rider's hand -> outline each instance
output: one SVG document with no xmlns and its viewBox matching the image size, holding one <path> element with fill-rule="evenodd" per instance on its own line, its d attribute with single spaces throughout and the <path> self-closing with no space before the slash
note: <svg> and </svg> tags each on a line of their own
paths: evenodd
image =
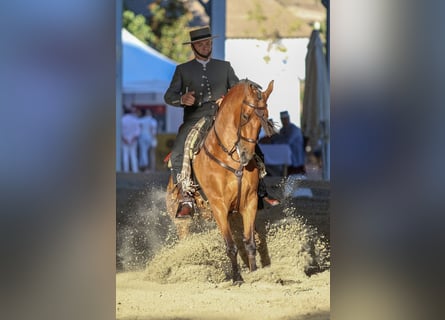
<svg viewBox="0 0 445 320">
<path fill-rule="evenodd" d="M 194 91 L 190 91 L 181 96 L 181 104 L 187 106 L 191 106 L 195 103 L 195 99 L 194 95 L 195 93 Z"/>
</svg>

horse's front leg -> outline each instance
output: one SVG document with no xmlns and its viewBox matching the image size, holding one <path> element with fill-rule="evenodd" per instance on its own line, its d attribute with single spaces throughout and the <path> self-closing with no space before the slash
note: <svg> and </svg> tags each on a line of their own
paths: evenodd
<svg viewBox="0 0 445 320">
<path fill-rule="evenodd" d="M 233 241 L 231 237 L 228 242 L 226 239 L 226 252 L 231 262 L 232 270 L 232 279 L 234 284 L 240 284 L 244 282 L 240 272 L 237 260 L 238 249 L 234 241 Z"/>
<path fill-rule="evenodd" d="M 230 227 L 228 220 L 227 213 L 219 211 L 214 208 L 213 211 L 214 216 L 220 230 L 225 241 L 226 249 L 226 253 L 229 258 L 231 262 L 232 270 L 232 278 L 234 284 L 240 284 L 244 282 L 239 269 L 237 259 L 238 249 L 233 239 Z"/>
</svg>

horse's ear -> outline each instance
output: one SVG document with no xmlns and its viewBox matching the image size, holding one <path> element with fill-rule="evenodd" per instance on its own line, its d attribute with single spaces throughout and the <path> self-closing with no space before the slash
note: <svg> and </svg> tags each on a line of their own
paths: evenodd
<svg viewBox="0 0 445 320">
<path fill-rule="evenodd" d="M 267 88 L 264 93 L 266 99 L 266 101 L 273 90 L 274 80 L 271 80 Z"/>
</svg>

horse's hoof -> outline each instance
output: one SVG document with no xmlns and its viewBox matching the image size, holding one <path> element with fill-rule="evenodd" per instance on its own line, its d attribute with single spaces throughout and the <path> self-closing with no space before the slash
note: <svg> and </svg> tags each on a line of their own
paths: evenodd
<svg viewBox="0 0 445 320">
<path fill-rule="evenodd" d="M 239 286 L 237 287 L 241 286 L 244 282 L 244 280 L 240 279 L 242 280 L 234 280 L 232 284 L 234 286 Z"/>
<path fill-rule="evenodd" d="M 233 281 L 232 285 L 234 285 L 235 287 L 235 285 L 239 286 L 244 283 L 244 280 L 240 274 L 237 275 L 233 277 Z"/>
</svg>

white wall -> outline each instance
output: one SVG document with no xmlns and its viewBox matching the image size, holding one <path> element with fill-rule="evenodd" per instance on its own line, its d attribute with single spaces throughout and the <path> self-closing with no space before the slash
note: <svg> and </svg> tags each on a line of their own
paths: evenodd
<svg viewBox="0 0 445 320">
<path fill-rule="evenodd" d="M 307 50 L 308 38 L 293 38 L 291 39 L 281 39 L 279 43 L 271 44 L 272 41 L 251 39 L 226 39 L 225 50 L 225 60 L 230 61 L 236 73 L 240 79 L 248 78 L 259 84 L 265 89 L 271 80 L 274 80 L 274 89 L 268 101 L 269 109 L 269 118 L 272 118 L 281 127 L 279 112 L 284 110 L 288 110 L 293 123 L 300 125 L 300 111 L 302 107 L 300 104 L 300 79 L 305 79 L 305 61 Z M 268 62 L 266 57 L 269 57 Z"/>
</svg>

